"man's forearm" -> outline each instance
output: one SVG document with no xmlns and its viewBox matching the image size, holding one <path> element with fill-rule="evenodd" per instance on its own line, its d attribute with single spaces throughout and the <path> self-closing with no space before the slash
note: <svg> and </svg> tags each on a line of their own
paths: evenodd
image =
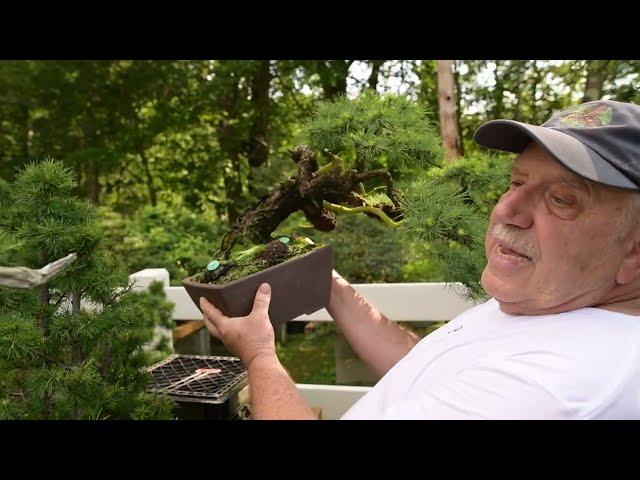
<svg viewBox="0 0 640 480">
<path fill-rule="evenodd" d="M 290 377 L 275 355 L 256 357 L 250 364 L 248 370 L 252 398 L 251 402 L 253 419 L 316 419 L 306 399 L 301 395 Z"/>
<path fill-rule="evenodd" d="M 332 283 L 331 300 L 327 310 L 338 325 L 356 354 L 367 364 L 374 374 L 381 378 L 389 370 L 417 344 L 420 339 L 417 335 L 404 329 L 384 316 L 375 308 L 338 274 L 334 272 Z"/>
</svg>

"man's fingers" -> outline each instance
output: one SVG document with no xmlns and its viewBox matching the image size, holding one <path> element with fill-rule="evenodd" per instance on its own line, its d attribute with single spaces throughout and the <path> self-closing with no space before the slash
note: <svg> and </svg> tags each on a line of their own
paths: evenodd
<svg viewBox="0 0 640 480">
<path fill-rule="evenodd" d="M 213 336 L 219 339 L 223 339 L 222 338 L 219 331 L 215 325 L 209 320 L 208 316 L 204 315 L 204 320 L 205 326 L 212 336 Z"/>
<path fill-rule="evenodd" d="M 219 330 L 222 325 L 228 320 L 228 317 L 224 315 L 221 311 L 203 297 L 200 297 L 200 306 L 204 314 L 215 327 Z"/>
<path fill-rule="evenodd" d="M 269 284 L 263 282 L 260 286 L 256 294 L 252 313 L 258 313 L 268 315 L 268 311 L 271 297 L 271 288 Z"/>
</svg>

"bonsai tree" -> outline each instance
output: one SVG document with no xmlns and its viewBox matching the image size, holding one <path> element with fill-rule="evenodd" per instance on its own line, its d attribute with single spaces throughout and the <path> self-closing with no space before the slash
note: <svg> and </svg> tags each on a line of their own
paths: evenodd
<svg viewBox="0 0 640 480">
<path fill-rule="evenodd" d="M 414 102 L 399 96 L 378 97 L 374 94 L 367 93 L 355 100 L 341 99 L 335 102 L 321 103 L 315 115 L 303 130 L 308 142 L 301 144 L 290 152 L 292 161 L 297 165 L 297 175 L 278 184 L 270 195 L 263 197 L 256 206 L 244 212 L 222 240 L 221 253 L 226 256 L 240 236 L 256 244 L 268 241 L 272 232 L 288 217 L 300 209 L 314 228 L 322 232 L 335 229 L 337 213 L 364 213 L 378 218 L 390 227 L 396 227 L 403 216 L 398 192 L 395 187 L 391 169 L 400 172 L 416 171 L 440 163 L 441 151 L 436 134 L 426 118 L 426 112 Z M 366 190 L 366 185 L 375 180 L 383 182 L 383 186 Z"/>
<path fill-rule="evenodd" d="M 170 399 L 145 391 L 151 376 L 143 369 L 168 352 L 144 350 L 143 346 L 153 339 L 155 324 L 170 321 L 172 308 L 165 299 L 161 286 L 155 285 L 148 294 L 130 292 L 128 275 L 107 248 L 97 222 L 95 206 L 74 196 L 76 183 L 73 175 L 58 162 L 47 160 L 26 167 L 9 188 L 8 201 L 0 206 L 2 234 L 12 240 L 11 256 L 3 259 L 8 272 L 15 264 L 34 270 L 74 253 L 72 262 L 54 276 L 40 277 L 31 289 L 0 288 L 0 419 L 147 419 L 170 418 L 173 403 Z"/>
<path fill-rule="evenodd" d="M 368 92 L 353 100 L 341 98 L 336 101 L 320 103 L 314 115 L 304 127 L 300 144 L 290 151 L 291 159 L 297 167 L 297 174 L 279 183 L 253 207 L 246 210 L 224 236 L 214 261 L 201 273 L 201 279 L 207 282 L 235 279 L 302 253 L 314 247 L 310 242 L 273 239 L 272 234 L 290 216 L 300 210 L 316 231 L 329 232 L 336 227 L 338 214 L 363 214 L 405 234 L 410 240 L 433 244 L 432 253 L 458 265 L 458 271 L 470 270 L 463 280 L 476 293 L 481 288 L 471 275 L 479 272 L 477 267 L 484 254 L 481 240 L 484 235 L 482 221 L 464 193 L 426 174 L 427 169 L 442 166 L 443 152 L 437 132 L 428 120 L 425 109 L 412 100 L 399 96 L 380 96 Z M 248 261 L 250 266 L 233 270 L 236 265 Z"/>
</svg>

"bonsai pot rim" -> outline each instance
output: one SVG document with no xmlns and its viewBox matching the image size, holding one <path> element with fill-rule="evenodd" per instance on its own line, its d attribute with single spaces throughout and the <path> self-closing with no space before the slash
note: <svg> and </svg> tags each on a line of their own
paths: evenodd
<svg viewBox="0 0 640 480">
<path fill-rule="evenodd" d="M 328 305 L 331 289 L 332 251 L 331 245 L 322 245 L 310 251 L 254 273 L 225 284 L 204 283 L 193 280 L 193 276 L 183 280 L 183 286 L 200 311 L 199 298 L 203 297 L 211 302 L 228 317 L 247 316 L 252 310 L 257 289 L 261 283 L 271 284 L 272 291 L 269 309 L 269 317 L 274 327 L 282 324 L 302 314 L 309 314 Z"/>
<path fill-rule="evenodd" d="M 221 284 L 206 282 L 199 282 L 194 280 L 194 278 L 201 274 L 197 274 L 193 275 L 182 280 L 183 285 L 187 284 L 190 286 L 195 286 L 204 287 L 209 286 L 218 288 L 229 287 L 252 278 L 258 275 L 268 272 L 272 272 L 284 267 L 293 261 L 305 258 L 305 257 L 321 250 L 331 248 L 331 245 L 325 244 L 303 254 L 288 259 L 282 262 L 264 269 L 234 280 L 230 282 Z"/>
</svg>

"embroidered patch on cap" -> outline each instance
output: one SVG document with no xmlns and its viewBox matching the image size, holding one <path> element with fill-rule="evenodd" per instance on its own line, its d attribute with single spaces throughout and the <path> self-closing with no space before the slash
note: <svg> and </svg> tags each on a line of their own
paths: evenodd
<svg viewBox="0 0 640 480">
<path fill-rule="evenodd" d="M 604 103 L 589 103 L 574 107 L 560 115 L 558 121 L 565 125 L 576 128 L 587 128 L 600 127 L 609 124 L 612 119 L 612 111 L 611 107 Z"/>
</svg>

